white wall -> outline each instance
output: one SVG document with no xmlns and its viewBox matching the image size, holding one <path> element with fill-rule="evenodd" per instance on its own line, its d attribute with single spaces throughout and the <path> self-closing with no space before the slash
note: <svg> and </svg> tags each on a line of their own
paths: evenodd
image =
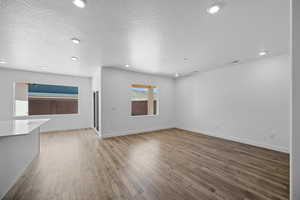
<svg viewBox="0 0 300 200">
<path fill-rule="evenodd" d="M 175 107 L 174 103 L 175 89 L 174 79 L 160 76 L 148 75 L 140 73 L 126 71 L 117 69 L 107 68 L 103 68 L 102 73 L 102 136 L 106 137 L 118 135 L 122 135 L 154 130 L 174 127 L 175 125 L 174 111 Z M 131 84 L 137 84 L 154 85 L 159 88 L 159 115 L 155 116 L 130 116 L 131 108 L 130 100 Z"/>
<path fill-rule="evenodd" d="M 199 73 L 189 77 L 183 77 L 176 80 L 176 123 L 178 128 L 189 130 L 228 139 L 281 151 L 289 152 L 290 94 L 290 71 L 289 56 L 283 55 L 284 56 L 271 57 L 243 64 L 225 67 L 220 69 L 203 73 Z"/>
<path fill-rule="evenodd" d="M 31 118 L 49 118 L 52 120 L 46 124 L 42 129 L 42 131 L 63 130 L 71 129 L 88 128 L 92 127 L 92 96 L 91 79 L 89 78 L 60 75 L 41 73 L 24 71 L 16 70 L 12 70 L 0 68 L 0 89 L 1 93 L 0 106 L 0 120 L 5 120 L 12 119 L 14 115 L 13 111 L 14 101 L 14 92 L 13 88 L 15 82 L 26 82 L 31 83 L 50 84 L 75 86 L 79 86 L 79 114 L 57 115 L 31 116 Z"/>
<path fill-rule="evenodd" d="M 300 19 L 300 0 L 292 0 L 291 8 L 292 14 L 291 13 L 292 23 L 292 38 L 291 42 L 292 60 L 292 120 L 292 133 L 291 142 L 292 146 L 291 157 L 291 174 L 290 178 L 291 190 L 291 200 L 300 200 L 300 170 L 299 172 L 300 166 L 300 144 L 299 146 L 300 138 L 300 66 Z"/>
<path fill-rule="evenodd" d="M 99 93 L 99 97 L 98 101 L 99 105 L 98 109 L 99 111 L 99 119 L 98 117 L 99 125 L 99 130 L 98 132 L 95 128 L 95 130 L 100 137 L 101 135 L 101 97 L 102 93 L 101 88 L 101 79 L 102 69 L 103 68 L 99 67 L 94 74 L 92 78 L 92 86 L 93 92 L 96 91 L 100 92 Z"/>
</svg>

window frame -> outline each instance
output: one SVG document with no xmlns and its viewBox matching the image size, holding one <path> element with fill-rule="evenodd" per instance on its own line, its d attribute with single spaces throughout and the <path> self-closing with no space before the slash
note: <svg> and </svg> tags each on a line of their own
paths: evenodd
<svg viewBox="0 0 300 200">
<path fill-rule="evenodd" d="M 74 115 L 72 116 L 79 115 L 80 115 L 80 86 L 76 85 L 62 84 L 61 85 L 50 83 L 44 83 L 39 82 L 39 83 L 34 82 L 30 82 L 30 83 L 26 81 L 14 81 L 13 84 L 13 118 L 18 119 L 30 118 L 34 118 L 49 117 L 49 118 L 57 116 L 67 116 Z M 36 84 L 47 85 L 53 85 L 64 86 L 77 87 L 78 89 L 78 111 L 77 113 L 61 114 L 53 114 L 35 115 L 28 115 L 30 114 L 24 115 L 16 115 L 16 83 Z"/>
<path fill-rule="evenodd" d="M 136 84 L 132 83 L 134 84 L 130 84 L 129 102 L 129 117 L 134 117 L 132 118 L 141 117 L 158 117 L 160 115 L 159 102 L 160 97 L 159 95 L 160 91 L 159 87 L 153 84 Z M 156 114 L 138 115 L 132 115 L 132 100 L 131 95 L 132 89 L 134 85 L 145 86 L 146 89 L 146 86 L 151 86 L 158 90 L 157 94 L 156 105 Z"/>
</svg>

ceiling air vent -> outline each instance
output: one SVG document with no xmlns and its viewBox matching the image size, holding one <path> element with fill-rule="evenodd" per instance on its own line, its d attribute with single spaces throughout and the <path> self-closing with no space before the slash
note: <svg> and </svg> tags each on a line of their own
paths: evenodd
<svg viewBox="0 0 300 200">
<path fill-rule="evenodd" d="M 237 64 L 241 61 L 239 60 L 236 60 L 232 61 L 232 64 Z"/>
</svg>

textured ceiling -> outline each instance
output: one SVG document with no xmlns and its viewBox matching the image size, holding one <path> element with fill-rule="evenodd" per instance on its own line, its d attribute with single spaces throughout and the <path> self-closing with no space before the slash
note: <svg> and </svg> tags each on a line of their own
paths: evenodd
<svg viewBox="0 0 300 200">
<path fill-rule="evenodd" d="M 72 0 L 0 0 L 0 60 L 6 60 L 7 64 L 0 64 L 4 67 L 74 75 L 91 76 L 97 66 L 107 66 L 122 67 L 126 64 L 131 64 L 131 69 L 145 72 L 172 75 L 177 72 L 182 74 L 197 70 L 208 70 L 225 64 L 237 59 L 245 60 L 258 58 L 258 52 L 263 49 L 267 49 L 273 55 L 288 53 L 289 45 L 289 0 L 223 0 L 225 5 L 221 12 L 215 15 L 206 14 L 206 9 L 213 2 L 208 0 L 89 0 L 87 5 L 83 10 L 72 5 Z M 73 44 L 70 39 L 77 36 L 82 42 L 78 45 Z M 71 56 L 76 56 L 80 59 L 75 62 L 71 60 Z"/>
</svg>

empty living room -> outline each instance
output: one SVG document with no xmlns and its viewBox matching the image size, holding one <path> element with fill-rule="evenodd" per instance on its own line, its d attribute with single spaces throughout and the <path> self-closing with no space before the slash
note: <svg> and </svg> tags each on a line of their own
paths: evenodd
<svg viewBox="0 0 300 200">
<path fill-rule="evenodd" d="M 300 1 L 295 0 L 77 0 L 0 0 L 0 184 L 0 199 L 7 200 L 300 200 L 300 10 Z"/>
</svg>

